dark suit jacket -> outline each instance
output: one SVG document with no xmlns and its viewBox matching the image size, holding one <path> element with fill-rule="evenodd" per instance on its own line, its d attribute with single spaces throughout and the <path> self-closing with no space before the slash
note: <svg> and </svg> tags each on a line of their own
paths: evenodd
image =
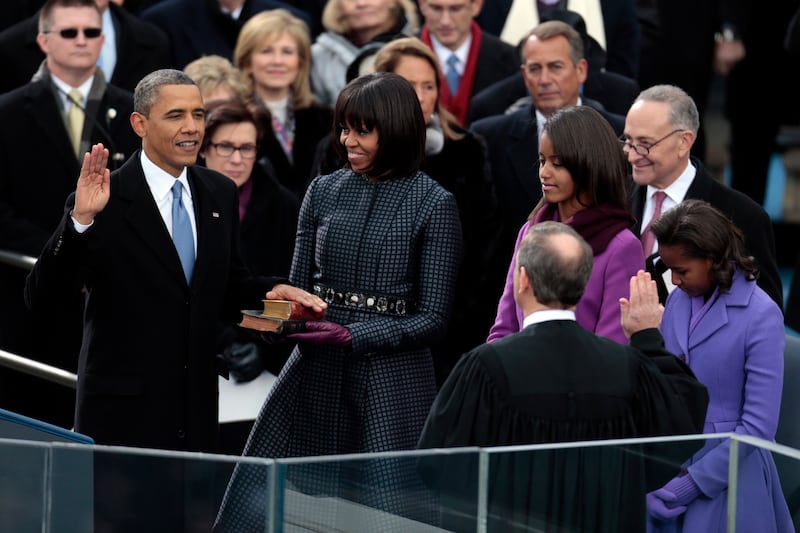
<svg viewBox="0 0 800 533">
<path fill-rule="evenodd" d="M 760 271 L 758 284 L 783 310 L 783 295 L 782 284 L 777 265 L 774 233 L 770 218 L 763 208 L 745 195 L 717 181 L 699 160 L 692 158 L 691 162 L 697 169 L 696 175 L 686 194 L 686 199 L 696 199 L 706 201 L 726 214 L 743 233 L 745 244 L 750 254 L 754 256 Z M 631 194 L 631 211 L 637 222 L 631 229 L 636 235 L 640 235 L 642 218 L 647 190 L 646 186 L 634 184 Z M 665 298 L 666 292 L 661 275 L 654 276 L 659 286 L 661 296 Z M 651 273 L 655 272 L 652 257 L 647 263 Z"/>
<path fill-rule="evenodd" d="M 3 231 L 0 237 L 0 248 L 7 248 L 36 257 L 50 234 L 58 223 L 63 205 L 69 193 L 74 191 L 80 167 L 72 147 L 62 116 L 61 104 L 49 80 L 42 79 L 0 96 L 0 114 L 5 124 L 14 126 L 0 129 L 0 218 L 3 222 Z M 137 150 L 140 140 L 131 127 L 128 119 L 133 109 L 132 94 L 108 84 L 106 90 L 91 124 L 90 144 L 101 142 L 128 156 Z M 115 119 L 108 119 L 108 113 L 111 108 L 116 110 Z"/>
<path fill-rule="evenodd" d="M 164 0 L 140 12 L 140 16 L 143 20 L 153 23 L 164 31 L 168 36 L 172 53 L 170 62 L 172 67 L 181 70 L 190 62 L 204 55 L 219 55 L 232 60 L 233 52 L 240 28 L 252 16 L 264 10 L 285 8 L 309 24 L 309 17 L 302 11 L 286 3 L 276 0 L 246 0 L 238 20 L 234 20 L 220 11 L 218 2 L 214 0 Z"/>
<path fill-rule="evenodd" d="M 191 285 L 186 282 L 178 255 L 146 182 L 138 153 L 111 176 L 109 203 L 86 233 L 78 234 L 66 213 L 48 242 L 26 284 L 26 301 L 33 310 L 48 306 L 53 294 L 85 285 L 87 289 L 84 335 L 78 370 L 76 430 L 93 437 L 97 443 L 179 450 L 213 451 L 217 444 L 218 420 L 217 369 L 214 336 L 220 321 L 234 321 L 241 306 L 257 305 L 278 278 L 250 278 L 239 253 L 238 193 L 232 181 L 216 172 L 200 167 L 188 168 L 197 225 L 197 256 Z M 75 202 L 72 194 L 66 203 L 65 214 Z"/>
<path fill-rule="evenodd" d="M 491 34 L 484 32 L 482 36 L 482 41 L 477 60 L 477 66 L 472 91 L 472 96 L 499 80 L 519 70 L 520 58 L 515 48 Z"/>
<path fill-rule="evenodd" d="M 0 248 L 37 257 L 49 236 L 59 223 L 65 200 L 74 189 L 80 168 L 64 124 L 61 104 L 48 79 L 42 79 L 0 96 L 0 115 L 5 125 L 0 132 Z M 51 307 L 40 315 L 30 313 L 24 305 L 23 294 L 26 271 L 3 264 L 0 268 L 0 347 L 73 372 L 77 369 L 82 304 L 82 296 L 79 290 L 56 299 Z M 0 402 L 6 408 L 65 427 L 71 427 L 74 419 L 74 391 L 8 370 L 0 370 Z M 131 94 L 108 84 L 93 119 L 88 120 L 84 132 L 91 143 L 102 142 L 128 154 L 133 153 L 141 142 L 131 128 L 128 119 L 133 107 Z M 46 336 L 38 330 L 37 321 L 51 321 L 53 316 L 59 316 Z M 111 107 L 117 111 L 116 119 L 106 120 Z M 102 124 L 102 132 L 96 123 Z"/>
<path fill-rule="evenodd" d="M 124 9 L 111 2 L 109 6 L 115 24 L 117 49 L 117 62 L 110 83 L 132 92 L 138 82 L 146 75 L 155 70 L 169 66 L 169 46 L 166 34 L 156 26 L 141 20 Z M 3 75 L 0 79 L 0 92 L 6 92 L 29 82 L 45 56 L 36 42 L 38 31 L 38 14 L 10 27 L 0 33 L 0 63 Z"/>
</svg>

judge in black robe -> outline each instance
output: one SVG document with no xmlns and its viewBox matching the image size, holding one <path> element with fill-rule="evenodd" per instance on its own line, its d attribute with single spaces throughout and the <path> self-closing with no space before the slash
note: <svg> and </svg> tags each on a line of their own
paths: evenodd
<svg viewBox="0 0 800 533">
<path fill-rule="evenodd" d="M 574 319 L 574 303 L 578 300 L 566 290 L 586 268 L 566 257 L 573 252 L 563 244 L 561 223 L 543 223 L 556 230 L 534 226 L 519 251 L 514 294 L 526 314 L 525 327 L 521 332 L 478 347 L 464 355 L 436 397 L 419 442 L 419 448 L 518 445 L 666 435 L 702 433 L 708 399 L 707 390 L 680 359 L 666 351 L 658 326 L 661 314 L 655 286 L 645 272 L 632 280 L 630 302 L 622 306 L 623 326 L 631 339 L 628 347 L 597 336 L 579 326 Z M 656 472 L 658 464 L 678 465 L 703 443 L 699 440 L 688 445 L 626 446 L 591 446 L 490 454 L 488 465 L 488 531 L 644 531 L 645 522 L 645 493 L 672 472 Z M 421 462 L 422 475 L 442 497 L 445 527 L 459 530 L 476 513 L 477 478 L 475 464 L 468 465 L 463 456 L 454 455 Z M 534 294 L 555 294 L 558 300 L 543 306 Z M 554 264 L 541 266 L 547 256 L 556 257 Z"/>
</svg>

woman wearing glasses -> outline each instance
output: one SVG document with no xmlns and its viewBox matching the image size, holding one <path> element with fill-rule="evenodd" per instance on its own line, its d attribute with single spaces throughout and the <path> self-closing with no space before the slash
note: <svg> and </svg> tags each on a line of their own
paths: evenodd
<svg viewBox="0 0 800 533">
<path fill-rule="evenodd" d="M 620 321 L 619 299 L 628 295 L 630 278 L 645 266 L 641 242 L 630 230 L 634 222 L 628 206 L 627 183 L 627 166 L 621 146 L 611 126 L 597 111 L 587 106 L 576 106 L 558 111 L 545 123 L 539 142 L 539 177 L 543 195 L 519 233 L 513 257 L 530 226 L 544 220 L 552 220 L 569 224 L 591 245 L 594 256 L 594 266 L 584 293 L 575 310 L 576 321 L 587 330 L 621 343 L 627 343 Z M 498 305 L 497 315 L 488 338 L 490 342 L 521 330 L 523 323 L 522 311 L 514 300 L 513 260 L 507 276 L 505 289 Z"/>
<path fill-rule="evenodd" d="M 241 252 L 246 265 L 254 275 L 272 272 L 277 275 L 288 276 L 293 252 L 299 207 L 299 202 L 289 190 L 280 184 L 272 172 L 257 157 L 262 142 L 269 142 L 263 127 L 267 119 L 266 110 L 261 106 L 246 103 L 235 98 L 230 100 L 212 101 L 207 108 L 206 129 L 200 156 L 206 167 L 219 172 L 231 179 L 238 187 L 240 200 L 239 208 Z M 223 332 L 221 343 L 224 355 L 234 380 L 248 381 L 257 377 L 264 368 L 277 375 L 290 352 L 290 346 L 265 345 L 243 328 L 230 327 Z M 236 450 L 230 453 L 239 453 L 244 442 L 243 437 Z"/>
</svg>

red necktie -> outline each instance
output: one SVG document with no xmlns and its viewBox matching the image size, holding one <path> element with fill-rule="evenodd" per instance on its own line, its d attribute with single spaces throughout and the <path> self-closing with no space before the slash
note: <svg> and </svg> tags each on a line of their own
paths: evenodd
<svg viewBox="0 0 800 533">
<path fill-rule="evenodd" d="M 651 256 L 655 241 L 655 237 L 650 229 L 652 224 L 661 216 L 662 207 L 664 200 L 667 196 L 664 192 L 658 191 L 654 193 L 653 198 L 655 202 L 655 209 L 652 217 L 646 227 L 641 233 L 641 240 L 645 257 Z"/>
</svg>

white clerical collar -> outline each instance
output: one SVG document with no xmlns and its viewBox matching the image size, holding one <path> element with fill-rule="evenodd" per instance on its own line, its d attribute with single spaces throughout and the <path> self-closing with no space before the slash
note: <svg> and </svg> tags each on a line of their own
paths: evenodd
<svg viewBox="0 0 800 533">
<path fill-rule="evenodd" d="M 576 319 L 574 310 L 559 310 L 552 309 L 548 310 L 535 311 L 524 318 L 523 324 L 523 328 L 527 327 L 530 325 L 548 321 L 559 320 L 570 320 L 575 321 Z"/>
</svg>

